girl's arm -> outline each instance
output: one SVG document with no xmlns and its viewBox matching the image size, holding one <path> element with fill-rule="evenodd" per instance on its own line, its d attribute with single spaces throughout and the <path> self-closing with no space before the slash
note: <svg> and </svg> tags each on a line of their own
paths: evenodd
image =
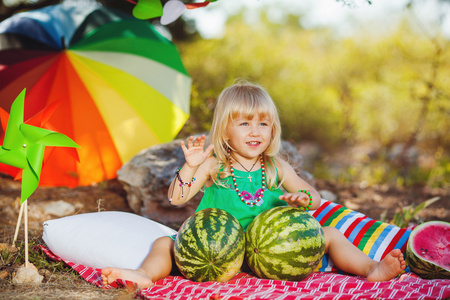
<svg viewBox="0 0 450 300">
<path fill-rule="evenodd" d="M 186 162 L 178 172 L 178 177 L 175 173 L 174 178 L 168 190 L 168 197 L 173 205 L 180 205 L 185 203 L 198 193 L 209 177 L 209 171 L 211 163 L 214 159 L 213 157 L 209 157 L 212 151 L 213 147 L 212 145 L 208 146 L 204 151 L 205 139 L 204 135 L 201 137 L 194 140 L 192 136 L 188 139 L 187 148 L 183 140 L 181 143 L 181 147 L 184 153 Z"/>
<path fill-rule="evenodd" d="M 321 201 L 321 196 L 314 188 L 301 178 L 298 175 L 292 167 L 285 161 L 280 159 L 280 166 L 277 165 L 281 178 L 284 178 L 283 185 L 287 192 L 287 193 L 278 198 L 287 202 L 289 206 L 295 206 L 308 207 L 310 200 L 308 195 L 304 192 L 300 192 L 300 190 L 308 191 L 312 197 L 312 203 L 309 209 L 312 210 L 319 208 Z"/>
</svg>

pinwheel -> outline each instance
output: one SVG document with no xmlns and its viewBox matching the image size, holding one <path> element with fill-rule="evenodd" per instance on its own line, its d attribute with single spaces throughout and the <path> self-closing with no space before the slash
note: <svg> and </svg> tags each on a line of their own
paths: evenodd
<svg viewBox="0 0 450 300">
<path fill-rule="evenodd" d="M 201 2 L 191 3 L 184 3 L 178 0 L 171 0 L 167 1 L 163 8 L 160 0 L 137 0 L 137 2 L 130 0 L 126 0 L 137 5 L 135 7 L 133 10 L 133 16 L 139 19 L 149 19 L 159 17 L 161 17 L 160 21 L 162 25 L 166 25 L 171 23 L 181 16 L 182 13 L 187 9 L 193 9 L 206 6 L 211 2 L 215 2 L 218 0 L 213 0 Z"/>
<path fill-rule="evenodd" d="M 0 162 L 23 170 L 22 178 L 21 201 L 21 205 L 33 193 L 38 186 L 41 170 L 45 147 L 47 146 L 70 147 L 79 147 L 76 143 L 66 136 L 60 133 L 42 128 L 37 127 L 23 123 L 25 94 L 26 90 L 24 89 L 12 104 L 10 114 L 5 133 L 3 144 L 0 149 Z"/>
<path fill-rule="evenodd" d="M 26 89 L 24 89 L 17 97 L 11 106 L 10 114 L 8 119 L 5 133 L 3 143 L 0 147 L 0 162 L 15 167 L 22 169 L 21 209 L 15 235 L 14 243 L 16 239 L 22 213 L 25 210 L 25 233 L 26 265 L 28 261 L 27 208 L 27 200 L 38 187 L 41 171 L 45 148 L 46 146 L 69 147 L 79 147 L 75 142 L 66 136 L 60 133 L 24 123 L 24 106 Z M 0 115 L 2 118 L 2 124 L 6 123 L 4 111 Z"/>
</svg>

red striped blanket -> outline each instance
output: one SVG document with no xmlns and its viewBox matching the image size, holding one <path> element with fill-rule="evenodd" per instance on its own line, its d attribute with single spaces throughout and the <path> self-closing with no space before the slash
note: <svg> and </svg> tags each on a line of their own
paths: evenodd
<svg viewBox="0 0 450 300">
<path fill-rule="evenodd" d="M 140 291 L 139 296 L 145 299 L 163 300 L 224 299 L 236 300 L 245 299 L 282 299 L 286 300 L 301 299 L 333 299 L 337 300 L 350 299 L 450 299 L 450 280 L 439 279 L 435 280 L 424 280 L 411 273 L 405 273 L 399 277 L 385 282 L 369 282 L 361 277 L 325 272 L 317 272 L 300 282 L 295 282 L 261 279 L 246 273 L 240 273 L 231 280 L 225 283 L 211 282 L 199 283 L 190 281 L 180 276 L 170 276 L 156 282 L 155 286 Z M 99 270 L 66 261 L 56 256 L 47 248 L 40 246 L 46 255 L 55 260 L 64 262 L 74 269 L 87 281 L 103 289 L 107 289 L 133 285 L 133 283 L 121 280 L 107 286 L 103 286 Z"/>
</svg>

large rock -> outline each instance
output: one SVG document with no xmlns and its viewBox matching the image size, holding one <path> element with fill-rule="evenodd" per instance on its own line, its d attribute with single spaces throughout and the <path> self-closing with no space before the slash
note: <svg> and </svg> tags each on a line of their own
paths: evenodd
<svg viewBox="0 0 450 300">
<path fill-rule="evenodd" d="M 13 284 L 40 284 L 44 278 L 42 275 L 40 275 L 37 269 L 33 264 L 29 263 L 27 267 L 23 266 L 19 268 L 16 270 L 12 280 Z"/>
<path fill-rule="evenodd" d="M 183 151 L 180 146 L 181 140 L 176 140 L 169 143 L 153 146 L 142 151 L 136 155 L 118 171 L 118 179 L 122 182 L 127 194 L 127 199 L 130 207 L 135 213 L 146 217 L 176 229 L 191 215 L 194 213 L 203 195 L 202 191 L 197 194 L 188 203 L 178 206 L 174 206 L 169 203 L 167 194 L 169 185 L 174 178 L 177 168 L 182 166 L 185 162 Z M 290 162 L 302 177 L 306 180 L 313 184 L 312 177 L 309 173 L 299 171 L 302 164 L 302 158 L 298 153 L 295 147 L 290 142 L 283 142 L 283 156 L 288 158 Z"/>
</svg>

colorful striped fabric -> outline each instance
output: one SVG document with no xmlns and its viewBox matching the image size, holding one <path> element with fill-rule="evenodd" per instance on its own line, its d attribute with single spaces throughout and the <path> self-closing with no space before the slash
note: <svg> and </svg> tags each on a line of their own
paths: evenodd
<svg viewBox="0 0 450 300">
<path fill-rule="evenodd" d="M 377 261 L 382 260 L 392 249 L 400 249 L 403 253 L 406 249 L 407 241 L 411 232 L 410 230 L 405 229 L 369 218 L 363 214 L 352 210 L 343 206 L 327 200 L 322 200 L 320 208 L 309 213 L 323 226 L 329 226 L 337 228 L 341 232 L 356 246 L 371 258 Z M 339 271 L 326 254 L 323 258 L 316 271 L 330 271 L 334 272 Z"/>
</svg>

